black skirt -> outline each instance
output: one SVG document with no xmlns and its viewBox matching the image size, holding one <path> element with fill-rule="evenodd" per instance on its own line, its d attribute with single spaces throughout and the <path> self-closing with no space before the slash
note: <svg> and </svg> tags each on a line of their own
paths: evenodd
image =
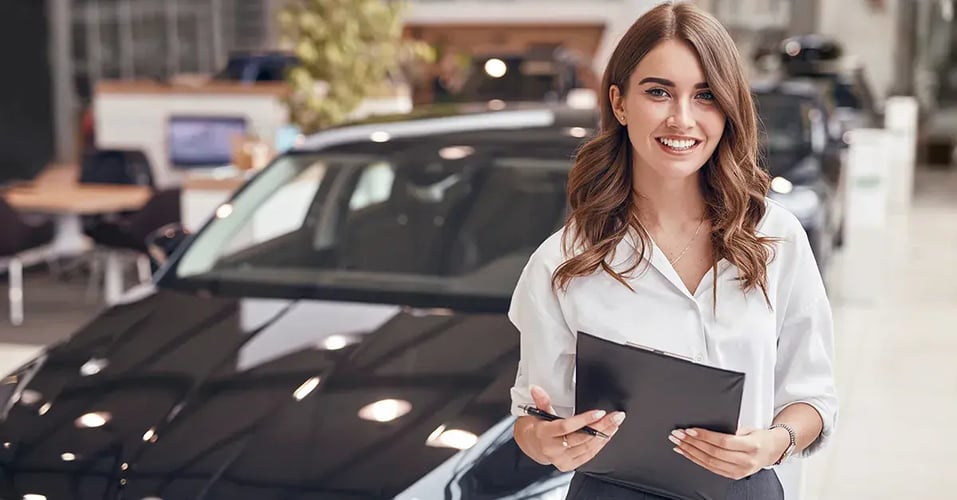
<svg viewBox="0 0 957 500">
<path fill-rule="evenodd" d="M 603 481 L 581 474 L 576 473 L 571 482 L 566 500 L 667 500 L 667 498 L 634 490 Z M 728 493 L 727 500 L 784 500 L 784 491 L 776 473 L 772 470 L 763 469 L 750 477 L 733 482 Z"/>
</svg>

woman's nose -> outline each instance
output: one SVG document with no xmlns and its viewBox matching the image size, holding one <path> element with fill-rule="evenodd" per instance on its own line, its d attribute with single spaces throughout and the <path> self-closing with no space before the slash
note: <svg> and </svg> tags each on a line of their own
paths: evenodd
<svg viewBox="0 0 957 500">
<path fill-rule="evenodd" d="M 670 127 L 681 130 L 686 130 L 692 128 L 695 123 L 691 108 L 690 103 L 685 103 L 681 101 L 676 101 L 669 118 L 667 124 Z"/>
</svg>

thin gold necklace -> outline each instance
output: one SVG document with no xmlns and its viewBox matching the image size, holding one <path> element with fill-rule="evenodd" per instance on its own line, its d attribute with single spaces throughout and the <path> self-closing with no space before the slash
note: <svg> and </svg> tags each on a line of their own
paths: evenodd
<svg viewBox="0 0 957 500">
<path fill-rule="evenodd" d="M 694 234 L 687 244 L 677 257 L 670 261 L 672 267 L 684 256 L 695 240 L 699 233 L 705 219 L 706 218 L 702 218 L 697 227 Z"/>
</svg>

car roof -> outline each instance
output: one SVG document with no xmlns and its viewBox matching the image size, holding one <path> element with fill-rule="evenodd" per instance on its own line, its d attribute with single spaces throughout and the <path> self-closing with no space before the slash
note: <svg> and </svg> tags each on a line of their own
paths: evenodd
<svg viewBox="0 0 957 500">
<path fill-rule="evenodd" d="M 498 130 L 509 130 L 554 129 L 558 135 L 564 129 L 575 127 L 590 129 L 596 128 L 600 122 L 597 110 L 592 108 L 576 108 L 564 105 L 549 105 L 537 103 L 508 103 L 503 110 L 489 110 L 489 103 L 479 104 L 449 104 L 425 107 L 406 114 L 378 116 L 365 120 L 321 131 L 306 138 L 293 152 L 312 152 L 347 143 L 372 141 L 375 134 L 384 139 L 426 137 L 446 134 Z"/>
</svg>

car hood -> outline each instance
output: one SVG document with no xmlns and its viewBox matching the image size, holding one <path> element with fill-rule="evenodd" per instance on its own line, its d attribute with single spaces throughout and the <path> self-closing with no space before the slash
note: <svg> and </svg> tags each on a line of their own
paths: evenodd
<svg viewBox="0 0 957 500">
<path fill-rule="evenodd" d="M 74 335 L 4 381 L 14 389 L 0 429 L 1 498 L 18 498 L 34 492 L 51 499 L 160 498 L 286 499 L 313 498 L 392 498 L 440 466 L 484 434 L 507 418 L 509 393 L 519 355 L 519 337 L 504 314 L 459 314 L 443 310 L 410 310 L 393 305 L 204 297 L 162 290 L 141 300 L 109 309 Z M 360 409 L 382 400 L 404 400 L 411 405 L 408 413 L 386 423 L 359 418 Z M 544 469 L 533 472 L 512 443 L 508 467 L 524 468 L 526 477 L 549 475 Z M 80 428 L 81 416 L 99 412 L 105 426 Z M 383 403 L 373 415 L 384 420 L 398 403 Z"/>
</svg>

